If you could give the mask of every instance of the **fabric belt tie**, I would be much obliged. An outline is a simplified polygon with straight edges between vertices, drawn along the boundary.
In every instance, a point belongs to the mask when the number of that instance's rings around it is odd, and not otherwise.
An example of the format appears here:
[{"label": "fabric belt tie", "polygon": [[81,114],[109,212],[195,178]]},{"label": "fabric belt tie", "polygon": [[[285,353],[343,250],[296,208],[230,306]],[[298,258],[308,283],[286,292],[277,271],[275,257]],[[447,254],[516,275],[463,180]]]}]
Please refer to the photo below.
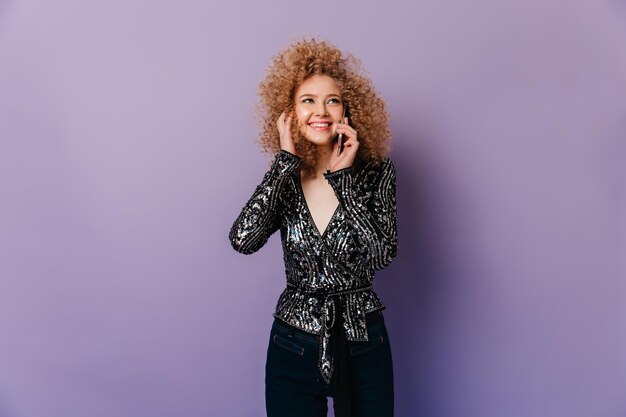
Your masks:
[{"label": "fabric belt tie", "polygon": [[337,417],[351,417],[350,388],[348,361],[345,334],[343,323],[343,313],[345,309],[344,303],[338,298],[338,307],[336,310],[336,316],[335,325],[332,329],[333,348],[331,353],[334,357],[336,365],[335,378],[335,389],[336,394],[335,401],[337,405]]},{"label": "fabric belt tie", "polygon": [[[322,334],[320,338],[320,344],[318,367],[321,374],[327,384],[334,382],[335,390],[336,417],[351,417],[349,370],[348,364],[347,341],[345,336],[344,315],[346,308],[345,304],[341,296],[356,293],[363,292],[373,289],[372,285],[331,293],[324,293],[317,291],[309,292],[294,285],[288,284],[299,291],[309,294],[323,296],[324,300],[322,323]],[[330,356],[330,361],[325,359]]]}]

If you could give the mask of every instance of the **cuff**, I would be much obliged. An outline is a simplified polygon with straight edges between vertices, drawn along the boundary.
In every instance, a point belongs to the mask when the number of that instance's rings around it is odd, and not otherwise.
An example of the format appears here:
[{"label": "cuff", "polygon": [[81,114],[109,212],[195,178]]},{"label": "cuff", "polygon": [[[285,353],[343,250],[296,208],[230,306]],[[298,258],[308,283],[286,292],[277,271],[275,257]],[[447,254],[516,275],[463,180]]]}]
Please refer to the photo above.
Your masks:
[{"label": "cuff", "polygon": [[294,171],[300,167],[302,163],[302,159],[299,157],[287,151],[281,149],[279,153],[277,154],[273,164],[272,170],[280,174],[286,174]]},{"label": "cuff", "polygon": [[351,167],[347,167],[333,172],[328,171],[323,175],[333,188],[340,199],[350,194],[353,186],[353,180],[354,180]]}]

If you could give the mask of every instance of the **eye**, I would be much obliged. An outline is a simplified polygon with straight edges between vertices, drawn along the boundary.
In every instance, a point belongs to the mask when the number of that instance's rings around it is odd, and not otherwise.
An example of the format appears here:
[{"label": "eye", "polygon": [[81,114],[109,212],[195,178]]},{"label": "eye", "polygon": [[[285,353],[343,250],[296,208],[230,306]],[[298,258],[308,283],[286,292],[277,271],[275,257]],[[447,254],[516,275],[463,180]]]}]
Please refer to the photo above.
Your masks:
[{"label": "eye", "polygon": [[337,98],[332,98],[328,100],[329,104],[331,102],[337,103],[335,104],[339,104],[342,102]]},{"label": "eye", "polygon": [[311,102],[314,100],[311,98],[306,98],[301,101],[304,103]]}]

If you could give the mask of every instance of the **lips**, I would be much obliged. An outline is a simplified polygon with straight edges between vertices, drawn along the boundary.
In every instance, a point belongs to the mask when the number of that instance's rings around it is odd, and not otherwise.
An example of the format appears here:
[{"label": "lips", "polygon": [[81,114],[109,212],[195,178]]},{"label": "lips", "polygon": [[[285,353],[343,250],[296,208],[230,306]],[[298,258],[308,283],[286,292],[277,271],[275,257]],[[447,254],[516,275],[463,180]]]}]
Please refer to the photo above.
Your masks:
[{"label": "lips", "polygon": [[317,121],[308,123],[309,127],[316,131],[320,131],[321,132],[330,130],[330,126],[331,127],[333,123],[330,121]]}]

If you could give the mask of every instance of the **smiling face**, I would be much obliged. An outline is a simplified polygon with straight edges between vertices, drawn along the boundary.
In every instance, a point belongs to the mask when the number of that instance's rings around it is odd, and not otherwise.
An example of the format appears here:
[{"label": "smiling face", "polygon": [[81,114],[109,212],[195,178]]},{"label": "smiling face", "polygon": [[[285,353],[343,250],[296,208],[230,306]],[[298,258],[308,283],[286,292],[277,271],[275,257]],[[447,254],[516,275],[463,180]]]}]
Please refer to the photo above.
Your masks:
[{"label": "smiling face", "polygon": [[316,74],[304,80],[295,92],[295,111],[299,130],[307,140],[318,146],[327,147],[332,147],[333,140],[337,135],[337,123],[341,121],[343,115],[344,105],[339,87],[334,79],[324,74]]}]

